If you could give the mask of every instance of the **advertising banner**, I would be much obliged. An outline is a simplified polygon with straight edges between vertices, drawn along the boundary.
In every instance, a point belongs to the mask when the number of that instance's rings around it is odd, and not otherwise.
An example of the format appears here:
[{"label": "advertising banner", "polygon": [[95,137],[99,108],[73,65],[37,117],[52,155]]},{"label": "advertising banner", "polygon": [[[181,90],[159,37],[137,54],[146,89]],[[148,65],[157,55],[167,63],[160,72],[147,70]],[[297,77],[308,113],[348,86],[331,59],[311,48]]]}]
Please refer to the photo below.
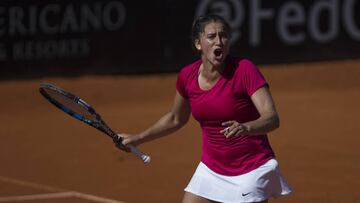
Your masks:
[{"label": "advertising banner", "polygon": [[196,16],[214,13],[221,15],[228,21],[232,29],[231,54],[252,59],[256,64],[281,63],[356,58],[360,57],[360,11],[360,2],[355,0],[296,0],[292,1],[280,0],[209,0],[187,1],[164,0],[152,1],[116,0],[51,0],[47,1],[29,0],[20,0],[14,1],[6,0],[0,2],[0,79],[10,79],[57,75],[110,74],[130,74],[172,72],[177,71],[197,58],[191,48],[190,34],[192,21]]}]

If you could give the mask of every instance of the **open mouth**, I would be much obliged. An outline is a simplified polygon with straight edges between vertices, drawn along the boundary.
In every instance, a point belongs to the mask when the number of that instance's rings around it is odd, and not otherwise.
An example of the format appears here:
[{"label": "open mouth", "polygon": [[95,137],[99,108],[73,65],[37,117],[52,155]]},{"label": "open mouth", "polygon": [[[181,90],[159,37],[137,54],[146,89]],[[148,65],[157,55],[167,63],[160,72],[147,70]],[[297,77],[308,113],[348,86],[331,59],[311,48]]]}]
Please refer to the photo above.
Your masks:
[{"label": "open mouth", "polygon": [[219,48],[214,50],[214,55],[218,57],[222,55],[223,54],[223,50]]}]

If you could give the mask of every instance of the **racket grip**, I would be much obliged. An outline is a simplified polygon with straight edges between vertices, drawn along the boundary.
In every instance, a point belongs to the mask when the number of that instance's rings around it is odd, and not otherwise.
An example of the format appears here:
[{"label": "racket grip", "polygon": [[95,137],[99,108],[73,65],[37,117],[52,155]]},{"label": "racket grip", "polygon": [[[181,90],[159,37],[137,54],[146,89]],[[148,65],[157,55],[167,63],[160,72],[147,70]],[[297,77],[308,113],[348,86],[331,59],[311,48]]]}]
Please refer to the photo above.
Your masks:
[{"label": "racket grip", "polygon": [[139,158],[146,164],[150,163],[151,159],[150,156],[147,155],[140,151],[139,149],[132,145],[128,145],[127,147],[129,147],[132,153],[136,155]]}]

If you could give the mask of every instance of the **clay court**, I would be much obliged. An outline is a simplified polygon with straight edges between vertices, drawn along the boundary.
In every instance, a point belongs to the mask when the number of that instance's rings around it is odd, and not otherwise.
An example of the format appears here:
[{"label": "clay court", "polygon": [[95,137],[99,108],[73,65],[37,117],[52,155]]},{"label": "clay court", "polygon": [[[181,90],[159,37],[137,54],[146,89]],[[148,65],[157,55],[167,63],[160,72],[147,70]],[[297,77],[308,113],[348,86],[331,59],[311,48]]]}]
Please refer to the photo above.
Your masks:
[{"label": "clay court", "polygon": [[[44,78],[40,79],[0,81],[1,106],[0,121],[0,202],[49,203],[85,203],[89,202],[112,203],[172,203],[181,202],[183,191],[199,161],[200,155],[200,129],[192,118],[183,129],[170,136],[139,147],[152,156],[152,163],[145,165],[132,155],[119,151],[108,138],[96,130],[76,120],[61,112],[42,98],[38,91],[39,84],[43,82],[54,83],[80,96],[94,107],[114,130],[119,132],[136,133],[152,124],[164,113],[170,109],[175,91],[176,73],[156,75],[130,76],[117,75],[111,76],[88,76],[69,78]],[[276,153],[282,170],[294,189],[293,194],[269,202],[294,203],[315,202],[319,203],[360,202],[360,153],[359,146],[360,119],[360,59],[343,61],[280,65],[259,66],[269,82],[281,119],[281,128],[269,134],[271,143]]]}]

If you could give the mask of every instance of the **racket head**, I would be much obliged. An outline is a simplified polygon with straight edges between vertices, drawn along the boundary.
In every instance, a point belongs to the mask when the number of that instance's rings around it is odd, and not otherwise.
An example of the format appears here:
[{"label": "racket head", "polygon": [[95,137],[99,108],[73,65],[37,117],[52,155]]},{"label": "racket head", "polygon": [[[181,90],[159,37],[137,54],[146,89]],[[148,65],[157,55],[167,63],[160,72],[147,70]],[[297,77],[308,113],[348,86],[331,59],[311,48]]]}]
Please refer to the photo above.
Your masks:
[{"label": "racket head", "polygon": [[42,95],[51,103],[57,107],[64,112],[75,118],[84,122],[91,125],[95,125],[100,122],[101,122],[101,118],[91,106],[84,101],[79,97],[59,87],[52,84],[46,83],[42,83],[44,84],[40,84],[39,90]]},{"label": "racket head", "polygon": [[[107,126],[100,116],[92,107],[79,97],[59,87],[48,83],[44,83],[40,85],[39,90],[42,95],[50,102],[64,112],[75,118],[88,124],[96,128],[111,137],[116,144],[120,149],[125,147],[122,143],[123,138],[119,136],[112,130]],[[130,146],[130,151],[140,158],[144,163],[149,163],[151,159],[150,157],[139,150],[136,147]]]}]

